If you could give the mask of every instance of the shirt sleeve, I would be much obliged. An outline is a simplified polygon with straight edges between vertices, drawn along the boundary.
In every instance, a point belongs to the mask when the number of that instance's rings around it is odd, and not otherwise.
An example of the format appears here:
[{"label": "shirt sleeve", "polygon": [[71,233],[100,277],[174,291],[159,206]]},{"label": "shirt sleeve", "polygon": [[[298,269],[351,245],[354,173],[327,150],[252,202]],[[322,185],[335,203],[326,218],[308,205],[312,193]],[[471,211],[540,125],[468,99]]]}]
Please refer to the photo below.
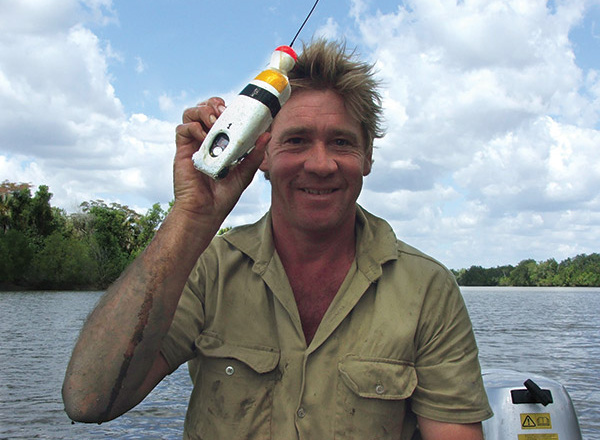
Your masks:
[{"label": "shirt sleeve", "polygon": [[472,423],[484,420],[492,416],[482,379],[477,347],[470,319],[460,291],[453,277],[448,272],[434,277],[425,296],[419,324],[419,330],[416,336],[417,348],[415,367],[417,371],[418,385],[411,399],[412,411],[417,414],[438,421],[453,423]]},{"label": "shirt sleeve", "polygon": [[204,278],[205,268],[201,259],[192,271],[185,286],[176,310],[173,321],[169,330],[163,341],[161,352],[165,358],[170,368],[170,374],[174,371],[182,364],[192,359],[195,355],[195,342],[204,327],[205,318],[204,307],[204,295],[205,285]]}]

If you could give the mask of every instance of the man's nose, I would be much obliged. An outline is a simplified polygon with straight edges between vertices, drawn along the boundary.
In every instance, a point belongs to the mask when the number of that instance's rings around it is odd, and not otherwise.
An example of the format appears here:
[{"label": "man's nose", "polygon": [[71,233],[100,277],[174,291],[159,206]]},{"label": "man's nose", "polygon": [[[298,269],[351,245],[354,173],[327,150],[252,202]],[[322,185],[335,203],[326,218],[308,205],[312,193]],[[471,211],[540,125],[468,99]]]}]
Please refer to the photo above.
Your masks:
[{"label": "man's nose", "polygon": [[309,150],[304,165],[306,171],[322,176],[326,176],[331,174],[337,170],[338,166],[331,151],[329,151],[326,144],[319,141],[320,142],[315,142]]}]

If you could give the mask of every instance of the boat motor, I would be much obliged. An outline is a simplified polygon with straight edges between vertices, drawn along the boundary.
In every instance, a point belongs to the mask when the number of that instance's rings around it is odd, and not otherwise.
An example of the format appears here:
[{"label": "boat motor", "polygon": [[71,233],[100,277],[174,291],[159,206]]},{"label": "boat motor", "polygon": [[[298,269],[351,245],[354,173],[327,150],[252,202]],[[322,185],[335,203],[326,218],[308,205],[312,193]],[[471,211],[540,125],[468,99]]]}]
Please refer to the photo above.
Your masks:
[{"label": "boat motor", "polygon": [[484,439],[491,440],[583,440],[573,404],[567,391],[560,383],[542,376],[507,370],[493,369],[483,371],[482,376],[490,404],[494,413],[493,417],[483,422]]}]

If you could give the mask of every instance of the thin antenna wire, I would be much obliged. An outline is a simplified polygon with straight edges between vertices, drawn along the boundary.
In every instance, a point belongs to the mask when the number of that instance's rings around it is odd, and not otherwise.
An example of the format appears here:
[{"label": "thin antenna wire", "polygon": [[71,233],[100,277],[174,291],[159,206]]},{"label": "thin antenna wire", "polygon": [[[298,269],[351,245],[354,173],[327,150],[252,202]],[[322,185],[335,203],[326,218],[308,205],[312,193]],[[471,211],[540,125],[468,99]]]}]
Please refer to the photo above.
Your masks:
[{"label": "thin antenna wire", "polygon": [[304,26],[310,17],[317,5],[320,0],[316,0],[312,8],[308,14],[304,21],[297,32],[289,46],[290,47],[292,47],[296,39],[302,30]]}]

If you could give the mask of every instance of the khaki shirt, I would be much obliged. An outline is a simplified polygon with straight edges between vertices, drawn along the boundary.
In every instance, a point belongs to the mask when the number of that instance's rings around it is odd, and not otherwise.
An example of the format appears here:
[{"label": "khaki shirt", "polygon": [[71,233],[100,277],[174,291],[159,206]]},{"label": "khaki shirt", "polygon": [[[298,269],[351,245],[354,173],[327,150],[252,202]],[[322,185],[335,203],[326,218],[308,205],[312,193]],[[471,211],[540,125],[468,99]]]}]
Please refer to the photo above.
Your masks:
[{"label": "khaki shirt", "polygon": [[307,348],[293,293],[273,245],[269,213],[255,225],[239,227],[214,240],[191,273],[162,352],[173,370],[187,361],[194,386],[186,418],[184,439],[324,439],[411,439],[415,430],[416,414],[444,422],[470,423],[489,418],[491,414],[481,377],[477,348],[468,315],[454,278],[438,262],[397,240],[389,224],[357,207],[357,249],[355,262],[326,313],[311,343]]}]

